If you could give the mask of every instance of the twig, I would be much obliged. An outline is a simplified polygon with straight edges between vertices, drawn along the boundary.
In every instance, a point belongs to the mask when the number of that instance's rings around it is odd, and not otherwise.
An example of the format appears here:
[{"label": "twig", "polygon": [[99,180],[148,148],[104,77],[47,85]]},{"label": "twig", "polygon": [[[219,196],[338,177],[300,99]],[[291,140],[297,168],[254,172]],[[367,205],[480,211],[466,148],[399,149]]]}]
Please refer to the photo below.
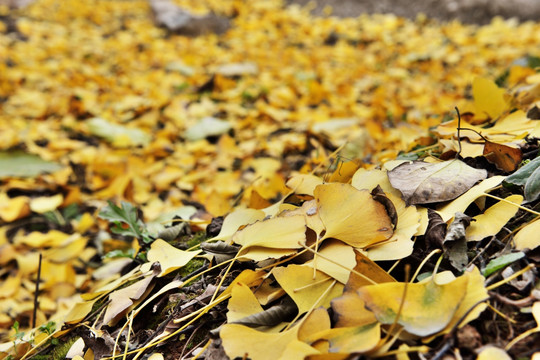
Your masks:
[{"label": "twig", "polygon": [[36,284],[35,288],[34,301],[33,313],[32,324],[32,328],[36,328],[36,322],[37,312],[39,305],[38,297],[39,295],[39,286],[41,279],[42,258],[42,253],[40,253],[39,256],[39,260],[37,276]]}]

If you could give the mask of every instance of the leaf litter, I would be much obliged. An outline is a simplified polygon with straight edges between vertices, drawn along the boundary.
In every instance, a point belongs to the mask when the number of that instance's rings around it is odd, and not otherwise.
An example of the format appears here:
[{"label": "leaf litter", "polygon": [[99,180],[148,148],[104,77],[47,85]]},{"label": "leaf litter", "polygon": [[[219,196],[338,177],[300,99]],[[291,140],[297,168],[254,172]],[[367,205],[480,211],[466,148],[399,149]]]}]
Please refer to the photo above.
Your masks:
[{"label": "leaf litter", "polygon": [[[484,27],[375,15],[356,19],[312,18],[307,9],[274,2],[183,2],[191,26],[205,26],[196,38],[155,26],[146,1],[67,1],[59,8],[53,0],[42,0],[18,11],[0,7],[0,70],[1,141],[0,230],[0,358],[61,357],[68,352],[78,359],[125,357],[293,359],[368,357],[422,353],[429,357],[480,358],[533,356],[538,334],[539,293],[535,267],[538,260],[538,139],[540,131],[535,114],[540,96],[538,71],[520,62],[520,57],[534,58],[536,24],[497,20]],[[212,17],[233,18],[227,31],[215,36],[207,23]],[[477,350],[460,342],[471,328],[484,335]],[[17,37],[3,25],[3,18],[16,18]],[[451,111],[456,105],[464,116],[460,124]],[[415,160],[397,166],[396,157]],[[339,40],[333,44],[326,41],[332,33]]]}]

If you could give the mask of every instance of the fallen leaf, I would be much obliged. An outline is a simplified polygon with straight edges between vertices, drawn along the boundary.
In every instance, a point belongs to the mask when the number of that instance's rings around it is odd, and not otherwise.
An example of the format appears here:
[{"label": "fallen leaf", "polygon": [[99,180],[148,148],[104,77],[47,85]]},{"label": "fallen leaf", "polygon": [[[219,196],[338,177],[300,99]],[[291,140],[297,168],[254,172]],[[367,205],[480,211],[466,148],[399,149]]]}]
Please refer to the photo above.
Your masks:
[{"label": "fallen leaf", "polygon": [[113,146],[121,148],[140,145],[145,146],[149,144],[151,137],[145,132],[137,128],[132,128],[115,124],[102,118],[97,117],[87,120],[87,125],[91,134],[101,137],[112,143]]},{"label": "fallen leaf", "polygon": [[516,253],[511,253],[503,255],[492,260],[487,264],[483,272],[483,276],[487,277],[499,270],[526,256],[523,252],[518,252]]},{"label": "fallen leaf", "polygon": [[190,251],[186,251],[178,249],[161,239],[157,239],[151,244],[150,249],[147,253],[148,263],[145,263],[141,269],[144,272],[149,271],[152,263],[159,262],[161,270],[157,276],[161,277],[184,266],[202,251],[200,250]]},{"label": "fallen leaf", "polygon": [[504,180],[505,184],[510,184],[518,186],[524,186],[527,182],[527,181],[532,175],[540,166],[540,157],[537,157],[524,165],[514,173],[506,177]]},{"label": "fallen leaf", "polygon": [[506,172],[511,172],[517,169],[522,160],[522,151],[518,148],[512,147],[507,145],[495,143],[490,141],[486,141],[484,145],[483,155],[489,162],[495,164],[497,168]]},{"label": "fallen leaf", "polygon": [[233,237],[233,242],[242,246],[242,249],[255,246],[273,249],[295,249],[301,247],[301,244],[305,243],[305,231],[306,227],[304,217],[299,215],[297,216],[273,218],[267,220],[256,222],[235,233]]},{"label": "fallen leaf", "polygon": [[454,199],[469,190],[475,183],[486,178],[487,174],[486,170],[481,170],[470,167],[460,160],[457,159],[438,163],[428,163],[421,161],[417,161],[410,163],[405,163],[388,172],[388,176],[392,186],[399,190],[402,194],[405,201],[408,205],[440,202]]},{"label": "fallen leaf", "polygon": [[237,209],[225,217],[224,221],[220,231],[218,235],[208,240],[208,241],[221,240],[228,241],[240,227],[250,224],[260,220],[264,219],[265,215],[263,211],[252,209]]},{"label": "fallen leaf", "polygon": [[[383,324],[392,324],[396,319],[404,295],[405,297],[402,310],[397,321],[407,332],[420,336],[426,336],[434,334],[444,329],[451,321],[460,304],[464,299],[467,287],[468,277],[462,276],[450,283],[441,285],[432,280],[421,283],[385,283],[374,285],[368,285],[361,288],[356,292],[365,303],[367,308],[373,312],[379,322]],[[406,285],[407,292],[403,293]]]},{"label": "fallen leaf", "polygon": [[[303,264],[313,267],[337,280],[343,284],[346,284],[350,275],[350,270],[356,265],[355,252],[351,246],[347,245],[340,241],[334,240],[325,241],[318,251],[318,254],[323,255],[314,260],[309,260]],[[335,259],[339,259],[339,265],[326,259],[334,260]]]},{"label": "fallen leaf", "polygon": [[60,170],[63,167],[57,163],[43,160],[39,156],[18,151],[11,151],[7,152],[3,151],[0,154],[0,178],[17,177],[33,177],[43,173],[49,173]]},{"label": "fallen leaf", "polygon": [[470,204],[479,198],[485,196],[485,192],[486,192],[500,184],[504,178],[503,176],[494,176],[484,180],[480,183],[474,186],[467,191],[459,197],[451,202],[437,209],[437,211],[441,216],[444,221],[448,221],[454,216],[456,212],[464,212]]},{"label": "fallen leaf", "polygon": [[500,201],[485,210],[483,214],[478,215],[473,218],[474,220],[466,230],[467,241],[479,241],[487,237],[495,235],[500,231],[517,212],[519,208],[506,202],[507,201],[519,205],[523,201],[523,197],[520,195],[511,195],[505,198],[506,201]]},{"label": "fallen leaf", "polygon": [[330,346],[329,353],[335,353],[349,354],[364,353],[373,349],[378,345],[381,338],[380,331],[380,325],[377,321],[372,323],[360,326],[344,327],[335,328],[327,330],[318,334],[321,339],[329,340]]},{"label": "fallen leaf", "polygon": [[246,317],[252,315],[262,312],[263,310],[257,299],[251,290],[245,284],[236,282],[232,288],[231,297],[228,304],[227,321],[231,323]]},{"label": "fallen leaf", "polygon": [[503,113],[508,107],[508,106],[504,97],[505,90],[497,87],[497,85],[491,80],[478,77],[473,80],[472,88],[475,106],[479,112],[488,114],[491,119],[495,119]]},{"label": "fallen leaf", "polygon": [[109,296],[110,303],[109,303],[103,316],[103,323],[110,326],[118,321],[122,314],[124,314],[137,303],[144,299],[145,295],[149,293],[153,288],[152,281],[156,275],[152,274],[126,287],[112,292]]},{"label": "fallen leaf", "polygon": [[318,205],[320,218],[323,223],[326,230],[323,238],[336,238],[352,246],[362,248],[387,240],[393,233],[391,220],[385,210],[384,206],[374,200],[369,192],[365,190],[358,190],[348,184],[332,183],[317,186],[314,193]]},{"label": "fallen leaf", "polygon": [[513,240],[516,249],[522,251],[526,249],[535,250],[540,244],[540,238],[538,235],[540,232],[540,220],[536,220],[528,224],[516,233]]},{"label": "fallen leaf", "polygon": [[194,125],[185,131],[184,135],[187,140],[194,141],[203,139],[210,136],[215,136],[223,134],[227,132],[232,128],[231,124],[227,121],[211,117],[204,117],[198,122]]},{"label": "fallen leaf", "polygon": [[312,354],[316,354],[319,352],[305,343],[298,340],[298,335],[299,325],[283,332],[277,333],[267,333],[255,330],[242,325],[232,324],[225,324],[220,331],[220,335],[226,354],[231,358],[239,357],[241,358],[246,357],[255,360],[296,359],[300,359]]},{"label": "fallen leaf", "polygon": [[295,302],[301,315],[313,308],[321,306],[328,308],[332,299],[340,295],[343,291],[344,286],[322,272],[317,271],[315,277],[311,267],[303,265],[289,265],[286,267],[277,267],[272,270],[272,273],[280,285]]},{"label": "fallen leaf", "polygon": [[40,197],[34,198],[30,200],[30,209],[35,212],[41,214],[45,213],[49,211],[53,211],[57,209],[63,202],[64,198],[62,194],[57,194],[50,197]]},{"label": "fallen leaf", "polygon": [[466,236],[465,238],[466,229],[469,225],[471,221],[471,217],[459,212],[455,214],[454,220],[448,227],[443,243],[444,254],[449,260],[452,266],[459,271],[462,271],[466,266],[468,262]]},{"label": "fallen leaf", "polygon": [[480,349],[479,348],[478,355],[476,359],[477,360],[511,360],[512,358],[502,349],[498,348],[494,346],[486,346]]}]

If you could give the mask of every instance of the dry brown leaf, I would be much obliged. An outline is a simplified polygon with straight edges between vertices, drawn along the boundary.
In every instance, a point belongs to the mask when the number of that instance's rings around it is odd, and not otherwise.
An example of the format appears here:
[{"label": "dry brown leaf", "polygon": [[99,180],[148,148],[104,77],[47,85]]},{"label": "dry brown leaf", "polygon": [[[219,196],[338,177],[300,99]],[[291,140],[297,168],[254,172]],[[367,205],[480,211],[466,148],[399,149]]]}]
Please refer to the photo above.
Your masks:
[{"label": "dry brown leaf", "polygon": [[417,161],[410,163],[405,163],[388,172],[388,176],[392,186],[401,191],[403,198],[408,205],[413,204],[421,204],[439,202],[455,199],[468,190],[477,182],[487,177],[487,171],[473,168],[469,166],[460,160],[457,159],[438,163],[428,163],[421,161]]}]

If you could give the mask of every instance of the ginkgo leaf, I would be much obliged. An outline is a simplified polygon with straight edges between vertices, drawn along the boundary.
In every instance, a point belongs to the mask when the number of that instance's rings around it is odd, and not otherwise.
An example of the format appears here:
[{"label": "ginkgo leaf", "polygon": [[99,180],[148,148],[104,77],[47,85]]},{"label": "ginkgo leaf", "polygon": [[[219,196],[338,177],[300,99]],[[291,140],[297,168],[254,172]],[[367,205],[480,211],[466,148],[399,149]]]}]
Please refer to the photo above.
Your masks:
[{"label": "ginkgo leaf", "polygon": [[526,249],[535,250],[540,244],[540,238],[538,235],[540,232],[540,220],[536,220],[528,224],[520,230],[518,232],[514,237],[513,241],[516,249],[522,251]]},{"label": "ginkgo leaf", "polygon": [[299,248],[305,241],[305,221],[303,216],[296,216],[274,218],[252,224],[237,232],[233,237],[234,243],[242,245],[242,249],[256,246],[274,249],[290,249]]},{"label": "ginkgo leaf", "polygon": [[265,215],[263,211],[252,209],[237,209],[225,217],[220,231],[218,235],[208,240],[208,241],[219,240],[229,240],[238,229],[242,226],[254,223],[255,222],[264,219]]},{"label": "ginkgo leaf", "polygon": [[143,264],[142,271],[144,272],[150,270],[150,265],[154,262],[159,262],[161,269],[161,271],[157,277],[161,277],[184,266],[197,255],[202,251],[200,250],[190,251],[186,251],[178,249],[161,239],[156,239],[151,245],[150,249],[147,254],[148,263]]},{"label": "ginkgo leaf", "polygon": [[329,340],[330,346],[329,352],[334,353],[355,354],[368,352],[376,347],[379,343],[381,337],[380,332],[380,324],[377,322],[373,322],[369,324],[358,326],[333,328],[318,334],[321,339]]},{"label": "ginkgo leaf", "polygon": [[[351,246],[347,245],[340,241],[332,240],[325,242],[317,253],[323,256],[317,258],[317,260],[310,260],[304,263],[309,266],[314,267],[318,270],[321,271],[337,280],[343,284],[346,284],[349,278],[350,270],[356,265],[355,252]],[[340,266],[326,259],[339,259]]]},{"label": "ginkgo leaf", "polygon": [[428,163],[421,161],[417,161],[410,163],[405,163],[388,172],[388,176],[392,186],[399,190],[402,194],[403,198],[407,204],[419,204],[439,202],[455,199],[468,190],[477,182],[486,178],[488,171],[472,168],[460,160],[455,159],[453,160],[437,163]]},{"label": "ginkgo leaf", "polygon": [[404,258],[412,254],[414,243],[412,239],[417,232],[421,222],[421,214],[415,206],[406,206],[404,201],[399,197],[388,193],[388,197],[395,207],[397,214],[399,220],[392,236],[385,242],[379,245],[377,244],[367,249],[368,257],[374,261],[391,260],[395,260]]},{"label": "ginkgo leaf", "polygon": [[318,340],[319,340],[318,333],[325,331],[331,328],[331,321],[327,309],[323,307],[315,308],[311,313],[309,313],[300,325],[298,335],[298,339],[307,343],[310,344]]},{"label": "ginkgo leaf", "polygon": [[298,333],[299,327],[297,326],[283,332],[277,333],[267,333],[255,330],[242,325],[232,324],[226,324],[220,329],[220,334],[225,352],[231,358],[249,358],[254,360],[301,359],[309,355],[318,353],[319,352],[305,343],[298,340]]},{"label": "ginkgo leaf", "polygon": [[74,324],[79,322],[83,320],[91,311],[93,306],[97,299],[76,303],[71,309],[64,319],[66,324]]},{"label": "ginkgo leaf", "polygon": [[332,299],[342,294],[344,286],[322,272],[317,271],[314,279],[312,267],[303,265],[290,265],[286,267],[277,267],[272,270],[272,273],[280,285],[295,302],[298,307],[299,314],[301,314],[313,308],[321,306],[328,308]]},{"label": "ginkgo leaf", "polygon": [[57,209],[63,202],[64,198],[62,194],[58,194],[48,197],[39,197],[31,199],[30,204],[30,209],[35,212],[41,214],[45,213],[49,211],[53,211]]},{"label": "ginkgo leaf", "polygon": [[103,317],[103,324],[113,325],[117,321],[119,317],[140,300],[144,299],[145,295],[153,288],[152,281],[155,276],[154,274],[147,276],[143,279],[136,282],[129,286],[113,292],[109,295],[110,302]]},{"label": "ginkgo leaf", "polygon": [[445,222],[452,218],[456,212],[464,212],[470,204],[479,198],[485,196],[485,192],[497,186],[501,183],[504,178],[503,176],[494,176],[484,180],[477,185],[471,188],[458,198],[451,202],[437,209],[437,211]]},{"label": "ginkgo leaf", "polygon": [[508,106],[504,97],[505,90],[497,87],[497,85],[491,80],[478,77],[473,80],[472,88],[475,107],[479,112],[488,114],[491,119],[495,119],[505,111]]},{"label": "ginkgo leaf", "polygon": [[[478,215],[473,218],[474,219],[466,230],[466,235],[467,241],[478,241],[490,236],[497,234],[517,212],[519,208],[504,201],[500,201],[487,209],[483,214]],[[523,201],[523,197],[519,195],[512,195],[504,199],[510,202],[519,205]]]},{"label": "ginkgo leaf", "polygon": [[357,295],[356,291],[366,285],[370,285],[388,282],[395,282],[395,279],[374,262],[359,251],[355,250],[356,265],[351,273],[347,283],[345,287],[343,295],[332,300],[331,304],[334,314],[334,321],[337,327],[362,326],[374,322],[376,319],[373,313],[365,308],[365,302]]},{"label": "ginkgo leaf", "polygon": [[498,348],[494,346],[486,346],[481,349],[480,349],[477,357],[476,360],[511,360],[512,358],[502,349]]},{"label": "ginkgo leaf", "polygon": [[257,299],[251,290],[245,284],[236,282],[232,289],[231,298],[229,301],[227,308],[228,310],[227,315],[227,319],[229,323],[230,323],[243,318],[247,316],[262,312],[263,310]]},{"label": "ginkgo leaf", "polygon": [[[428,281],[424,283],[385,283],[374,285],[368,285],[361,288],[356,292],[365,303],[367,308],[373,312],[379,322],[383,324],[392,324],[396,319],[404,295],[405,297],[402,310],[397,321],[409,333],[421,336],[428,336],[443,330],[452,319],[460,304],[464,298],[467,287],[468,278],[463,276],[450,283],[439,286],[435,281]],[[407,292],[403,293],[406,285]]]},{"label": "ginkgo leaf", "polygon": [[383,205],[374,200],[369,192],[365,190],[358,190],[348,184],[332,183],[317,186],[314,193],[319,209],[319,215],[325,227],[326,231],[323,238],[336,238],[352,246],[362,248],[387,240],[393,233],[391,221]]},{"label": "ginkgo leaf", "polygon": [[[486,301],[489,299],[488,291],[485,287],[485,279],[477,268],[473,267],[472,271],[467,271],[460,277],[455,280],[453,279],[442,281],[443,278],[436,276],[435,281],[439,284],[444,284],[445,285],[453,283],[461,278],[467,278],[465,296],[454,313],[451,320],[444,329],[428,338],[424,339],[426,343],[433,339],[437,336],[442,334],[446,334],[452,331],[457,326],[460,328],[464,326],[471,321],[477,318],[487,307]],[[424,280],[424,282],[430,281],[430,278]]]},{"label": "ginkgo leaf", "polygon": [[309,195],[313,196],[314,191],[317,186],[323,184],[323,179],[317,176],[312,175],[308,174],[299,174],[292,177],[287,181],[286,186],[295,192],[296,194]]}]

